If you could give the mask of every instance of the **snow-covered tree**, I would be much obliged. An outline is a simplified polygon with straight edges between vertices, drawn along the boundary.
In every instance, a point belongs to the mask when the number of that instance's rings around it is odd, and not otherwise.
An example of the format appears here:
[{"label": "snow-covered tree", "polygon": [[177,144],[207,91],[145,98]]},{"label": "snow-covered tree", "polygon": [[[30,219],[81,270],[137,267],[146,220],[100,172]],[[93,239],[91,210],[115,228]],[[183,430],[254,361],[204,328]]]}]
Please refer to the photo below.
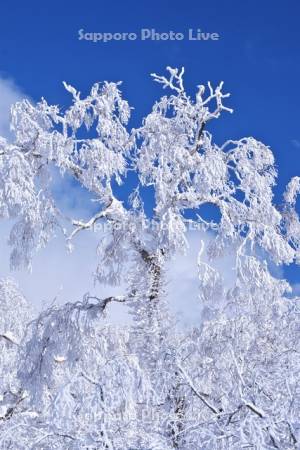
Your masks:
[{"label": "snow-covered tree", "polygon": [[25,399],[24,392],[16,376],[16,372],[20,359],[20,348],[26,329],[26,325],[32,317],[32,311],[26,300],[21,294],[17,286],[13,280],[9,279],[0,280],[0,420],[4,420],[10,418],[15,407]]},{"label": "snow-covered tree", "polygon": [[[272,276],[271,265],[300,263],[300,224],[295,201],[300,190],[300,177],[293,178],[288,185],[281,205],[275,205],[273,191],[277,175],[272,150],[252,137],[217,145],[208,130],[210,121],[219,118],[222,112],[233,112],[224,103],[223,82],[216,87],[199,85],[195,97],[189,97],[184,87],[183,70],[168,68],[168,77],[153,74],[154,80],[170,91],[170,95],[161,97],[138,129],[129,129],[130,107],[122,97],[118,83],[96,83],[85,98],[73,86],[63,83],[73,100],[70,108],[63,110],[42,100],[34,106],[26,99],[12,107],[12,129],[16,135],[13,143],[0,139],[0,216],[14,221],[10,236],[12,267],[30,266],[33,255],[58,233],[63,233],[69,250],[76,244],[76,235],[103,223],[109,224],[97,247],[99,261],[94,273],[99,283],[127,285],[123,297],[94,298],[88,295],[81,301],[47,309],[17,335],[19,350],[11,369],[12,382],[17,384],[20,401],[0,418],[2,448],[25,449],[56,449],[181,450],[258,448],[297,449],[300,441],[299,328],[299,300],[288,295],[291,289],[288,283]],[[190,332],[177,329],[166,298],[168,261],[188,248],[188,230],[191,225],[201,227],[210,235],[210,244],[199,248],[199,298],[203,311],[202,323]],[[67,219],[53,193],[51,181],[54,170],[71,177],[90,194],[98,209],[88,220]],[[117,329],[104,323],[103,316],[111,302],[123,303],[128,309],[133,322],[127,327]],[[235,282],[229,288],[211,261],[229,250],[235,255]],[[127,200],[118,199],[116,186],[132,182],[132,171],[138,182]],[[201,208],[205,204],[214,205],[221,218],[207,222]],[[145,214],[144,203],[152,193],[154,206],[151,216]],[[5,325],[11,320],[8,306]],[[3,336],[12,339],[4,327]],[[4,355],[3,368],[9,360]]]}]

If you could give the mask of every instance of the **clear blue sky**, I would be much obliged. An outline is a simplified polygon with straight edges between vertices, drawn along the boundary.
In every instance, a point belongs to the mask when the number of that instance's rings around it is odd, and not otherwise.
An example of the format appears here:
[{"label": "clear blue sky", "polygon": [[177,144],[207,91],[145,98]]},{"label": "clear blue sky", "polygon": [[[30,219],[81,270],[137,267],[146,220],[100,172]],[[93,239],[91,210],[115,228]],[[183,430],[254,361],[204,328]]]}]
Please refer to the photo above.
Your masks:
[{"label": "clear blue sky", "polygon": [[[132,124],[137,125],[142,116],[149,111],[153,102],[161,93],[160,87],[152,82],[149,76],[150,72],[162,73],[166,66],[185,66],[187,89],[192,93],[196,85],[210,80],[215,83],[224,79],[226,90],[233,93],[229,103],[235,110],[233,115],[225,115],[210,128],[219,144],[226,139],[252,135],[271,147],[274,151],[279,171],[279,181],[276,191],[277,201],[289,177],[300,174],[300,130],[299,125],[300,85],[300,3],[296,0],[277,1],[209,1],[195,0],[113,1],[92,0],[86,1],[12,1],[2,2],[0,20],[0,75],[11,78],[30,96],[37,101],[42,95],[51,103],[68,104],[68,98],[60,83],[63,79],[85,92],[95,81],[108,80],[124,80],[123,91],[131,105],[135,107]],[[208,42],[172,41],[135,41],[96,43],[78,40],[78,30],[83,28],[87,32],[139,32],[141,28],[153,28],[161,32],[175,31],[186,33],[189,28],[220,33],[220,40]],[[300,281],[299,270],[291,268],[288,275],[295,283]]]}]

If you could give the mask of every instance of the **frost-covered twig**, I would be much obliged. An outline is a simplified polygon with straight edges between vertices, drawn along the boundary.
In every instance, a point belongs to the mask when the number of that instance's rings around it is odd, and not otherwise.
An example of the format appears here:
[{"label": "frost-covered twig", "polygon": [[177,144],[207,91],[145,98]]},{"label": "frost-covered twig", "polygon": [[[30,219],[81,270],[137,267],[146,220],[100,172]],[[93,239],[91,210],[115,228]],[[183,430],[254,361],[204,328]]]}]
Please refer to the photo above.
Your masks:
[{"label": "frost-covered twig", "polygon": [[163,89],[167,88],[168,87],[173,90],[174,90],[179,94],[183,94],[184,92],[183,78],[184,72],[184,67],[182,67],[180,71],[176,68],[172,68],[168,66],[167,68],[166,68],[170,75],[169,79],[168,79],[164,76],[157,75],[156,73],[152,73],[151,75],[155,81],[163,85]]}]

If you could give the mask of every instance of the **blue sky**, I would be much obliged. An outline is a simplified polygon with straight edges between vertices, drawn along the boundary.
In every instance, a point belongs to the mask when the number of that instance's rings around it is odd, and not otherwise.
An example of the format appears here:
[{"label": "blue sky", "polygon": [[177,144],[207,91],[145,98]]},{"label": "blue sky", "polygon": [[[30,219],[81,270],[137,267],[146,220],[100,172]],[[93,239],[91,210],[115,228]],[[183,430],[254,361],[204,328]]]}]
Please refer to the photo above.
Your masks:
[{"label": "blue sky", "polygon": [[[300,171],[300,140],[299,117],[300,91],[300,29],[299,24],[300,4],[295,0],[280,2],[263,1],[259,2],[185,0],[140,2],[129,0],[125,2],[115,1],[60,2],[56,0],[47,3],[31,0],[6,2],[1,6],[0,29],[0,75],[11,78],[35,101],[44,95],[50,102],[66,105],[69,99],[60,82],[66,80],[83,91],[88,90],[92,83],[99,80],[123,80],[123,92],[135,109],[132,124],[137,125],[139,121],[150,109],[153,102],[161,93],[160,87],[151,81],[150,72],[162,73],[167,65],[186,67],[186,86],[192,94],[196,85],[210,80],[215,83],[222,79],[227,89],[233,95],[229,102],[236,112],[232,115],[225,115],[211,127],[217,141],[253,135],[272,147],[280,170],[279,189],[293,175]],[[174,31],[185,32],[190,28],[220,33],[220,40],[208,42],[174,41],[117,41],[104,44],[78,40],[78,30],[82,28],[87,31],[100,32],[138,32],[142,28],[154,28],[158,31]]]},{"label": "blue sky", "polygon": [[[300,3],[295,0],[288,0],[284,2],[262,1],[209,1],[195,0],[177,1],[156,0],[149,2],[127,0],[122,2],[96,0],[65,2],[54,0],[47,2],[29,0],[25,1],[12,1],[1,4],[0,29],[0,77],[12,79],[20,89],[35,101],[44,96],[51,103],[67,105],[70,100],[61,83],[64,79],[85,93],[94,82],[104,80],[123,81],[123,94],[135,108],[131,125],[137,126],[142,117],[149,111],[154,101],[161,93],[160,87],[151,81],[150,72],[162,73],[167,65],[175,67],[186,66],[186,85],[189,92],[193,93],[196,86],[209,80],[216,83],[224,79],[225,89],[233,95],[228,102],[234,109],[234,115],[225,114],[210,127],[218,144],[227,139],[252,135],[271,147],[275,155],[279,172],[276,200],[280,202],[280,196],[289,178],[300,173],[300,135],[299,120],[300,90],[300,29],[299,25]],[[140,32],[141,28],[153,28],[160,32],[176,31],[186,33],[189,28],[219,33],[219,41],[202,42],[180,41],[127,41],[96,43],[78,40],[78,29],[93,32]],[[299,282],[300,271],[293,266],[285,272],[293,283]]]}]

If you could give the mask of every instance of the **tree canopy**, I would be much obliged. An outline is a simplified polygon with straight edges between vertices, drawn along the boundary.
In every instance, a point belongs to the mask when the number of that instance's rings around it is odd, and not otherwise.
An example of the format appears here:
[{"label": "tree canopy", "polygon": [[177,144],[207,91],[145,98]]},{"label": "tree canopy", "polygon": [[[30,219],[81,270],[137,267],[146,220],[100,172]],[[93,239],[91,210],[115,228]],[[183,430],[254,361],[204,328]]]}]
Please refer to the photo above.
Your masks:
[{"label": "tree canopy", "polygon": [[[260,448],[297,449],[300,441],[299,328],[299,299],[290,295],[291,287],[287,281],[275,277],[269,266],[300,262],[300,225],[296,204],[300,188],[300,176],[291,180],[279,205],[274,200],[277,172],[272,149],[252,137],[229,140],[219,147],[209,131],[210,122],[230,111],[222,81],[217,87],[198,85],[195,97],[189,96],[184,87],[184,71],[168,67],[166,76],[151,74],[169,93],[158,100],[139,128],[130,128],[131,107],[122,97],[119,83],[96,83],[86,97],[69,84],[63,84],[72,97],[71,107],[64,109],[50,105],[43,98],[37,105],[25,100],[13,105],[11,125],[15,140],[0,139],[0,217],[13,220],[10,238],[12,268],[30,267],[35,253],[61,232],[70,251],[76,243],[76,236],[104,222],[110,225],[98,240],[96,282],[126,286],[123,296],[96,298],[87,294],[82,301],[51,307],[35,317],[13,281],[3,280],[0,285],[0,362],[0,441],[2,448],[23,449],[48,449],[183,450]],[[204,308],[200,325],[187,330],[177,329],[165,292],[168,280],[167,261],[187,250],[190,225],[196,225],[211,236],[208,246],[202,241],[198,254],[199,300]],[[89,191],[97,208],[88,220],[68,219],[60,208],[51,186],[54,169],[70,176],[83,188]],[[118,327],[104,323],[103,316],[113,301],[126,305],[132,319],[128,326]],[[229,250],[234,253],[234,285],[227,287],[223,274],[209,262]],[[136,178],[136,185],[126,200],[118,198],[116,185],[125,186],[133,172]],[[208,221],[202,213],[201,206],[213,204],[219,215]],[[151,215],[145,213],[148,190],[153,193],[153,211]]]}]

